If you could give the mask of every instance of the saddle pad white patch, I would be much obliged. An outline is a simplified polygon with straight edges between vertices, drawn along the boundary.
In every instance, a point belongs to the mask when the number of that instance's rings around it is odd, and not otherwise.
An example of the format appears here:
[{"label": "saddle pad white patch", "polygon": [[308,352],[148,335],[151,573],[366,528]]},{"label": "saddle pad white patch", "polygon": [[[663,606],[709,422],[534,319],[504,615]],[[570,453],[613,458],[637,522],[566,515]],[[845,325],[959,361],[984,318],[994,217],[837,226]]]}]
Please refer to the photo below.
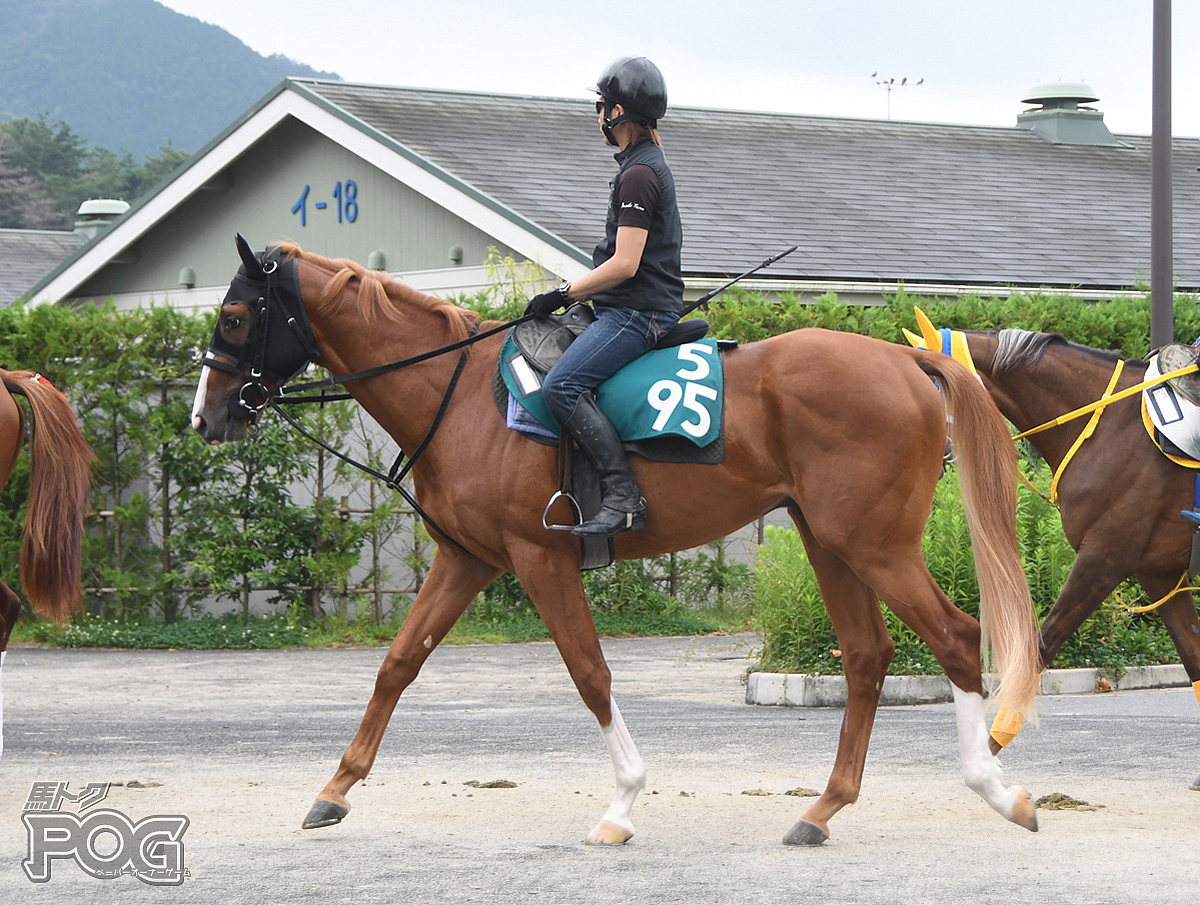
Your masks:
[{"label": "saddle pad white patch", "polygon": [[[1147,412],[1156,429],[1173,444],[1192,458],[1200,459],[1200,408],[1178,393],[1168,384],[1161,382],[1143,391]],[[1145,378],[1151,380],[1161,375],[1159,358],[1156,354],[1150,361]]]}]

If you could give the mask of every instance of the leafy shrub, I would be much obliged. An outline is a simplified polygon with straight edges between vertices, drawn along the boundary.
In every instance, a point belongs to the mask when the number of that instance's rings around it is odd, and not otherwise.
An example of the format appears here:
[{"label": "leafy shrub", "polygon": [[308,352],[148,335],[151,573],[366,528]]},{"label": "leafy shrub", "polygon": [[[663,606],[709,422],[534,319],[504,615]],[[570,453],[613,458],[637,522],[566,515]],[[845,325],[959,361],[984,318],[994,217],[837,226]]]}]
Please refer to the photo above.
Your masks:
[{"label": "leafy shrub", "polygon": [[[839,673],[840,661],[832,652],[840,648],[797,531],[768,528],[754,576],[755,618],[764,636],[759,668],[771,672]],[[1124,666],[1177,661],[1176,651],[1160,620],[1150,614],[1133,615],[1114,598],[1118,595],[1130,606],[1149,603],[1133,582],[1127,582],[1092,615],[1063,647],[1053,665],[1060,667],[1085,666],[1117,670]],[[954,469],[949,469],[936,490],[932,513],[923,540],[923,552],[933,578],[955,604],[977,618],[979,595],[968,529]],[[1075,559],[1063,533],[1056,509],[1024,485],[1018,491],[1018,542],[1039,621],[1049,612]],[[893,674],[942,672],[923,642],[882,603],[886,623],[898,647],[890,670]],[[1048,489],[1051,477],[1045,467],[1035,472],[1026,462],[1022,467],[1044,494]]]},{"label": "leafy shrub", "polygon": [[21,640],[49,643],[59,647],[90,648],[175,649],[268,649],[303,646],[308,643],[311,628],[291,621],[284,615],[270,615],[244,620],[240,615],[231,614],[221,617],[206,616],[198,619],[168,623],[128,623],[111,619],[85,618],[61,627],[45,622],[34,623],[26,627]]}]

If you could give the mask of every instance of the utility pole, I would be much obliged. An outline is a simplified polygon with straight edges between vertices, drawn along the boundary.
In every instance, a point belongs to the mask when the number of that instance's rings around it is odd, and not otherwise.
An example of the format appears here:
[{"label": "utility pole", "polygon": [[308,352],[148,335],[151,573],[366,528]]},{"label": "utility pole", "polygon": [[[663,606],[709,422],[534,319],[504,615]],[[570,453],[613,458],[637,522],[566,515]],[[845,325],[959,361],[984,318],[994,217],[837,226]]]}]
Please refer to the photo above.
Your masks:
[{"label": "utility pole", "polygon": [[1154,0],[1153,11],[1152,133],[1151,234],[1151,348],[1159,348],[1173,341],[1173,214],[1171,168],[1172,145],[1171,72],[1171,0]]}]

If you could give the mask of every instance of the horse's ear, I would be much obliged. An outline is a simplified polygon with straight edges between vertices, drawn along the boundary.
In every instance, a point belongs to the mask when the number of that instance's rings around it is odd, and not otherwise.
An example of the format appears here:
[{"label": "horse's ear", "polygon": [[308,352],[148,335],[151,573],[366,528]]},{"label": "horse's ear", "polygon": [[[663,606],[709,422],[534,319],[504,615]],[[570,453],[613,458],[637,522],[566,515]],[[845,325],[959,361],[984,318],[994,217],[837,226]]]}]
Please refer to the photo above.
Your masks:
[{"label": "horse's ear", "polygon": [[243,264],[247,277],[258,282],[266,278],[260,261],[242,235],[238,233],[235,240],[238,252]]}]

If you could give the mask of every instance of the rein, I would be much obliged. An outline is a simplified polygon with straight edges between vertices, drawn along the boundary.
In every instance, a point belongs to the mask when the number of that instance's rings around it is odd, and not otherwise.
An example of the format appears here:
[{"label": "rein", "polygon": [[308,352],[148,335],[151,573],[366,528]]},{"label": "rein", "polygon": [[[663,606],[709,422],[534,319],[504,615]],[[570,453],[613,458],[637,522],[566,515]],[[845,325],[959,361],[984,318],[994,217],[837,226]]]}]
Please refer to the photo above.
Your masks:
[{"label": "rein", "polygon": [[453,375],[427,433],[412,455],[405,461],[405,453],[401,450],[386,475],[366,464],[358,461],[334,448],[308,431],[296,420],[280,407],[280,402],[300,403],[305,402],[336,401],[352,398],[349,393],[335,396],[322,396],[285,400],[269,397],[266,403],[294,429],[303,436],[339,459],[373,477],[382,480],[386,486],[400,494],[412,507],[414,511],[440,534],[465,551],[464,547],[451,535],[439,526],[437,522],[423,510],[413,495],[401,485],[431,441],[443,418],[456,388],[467,358],[467,352],[462,352]]},{"label": "rein", "polygon": [[1085,441],[1092,436],[1100,418],[1109,402],[1114,401],[1112,393],[1125,366],[1123,360],[1118,360],[1116,367],[1104,393],[1098,403],[1078,410],[1060,422],[1051,422],[1020,434],[1014,437],[1014,442],[1058,423],[1063,423],[1076,417],[1080,417],[1088,411],[1092,411],[1092,416],[1057,468],[1053,477],[1049,497],[1044,496],[1019,470],[1018,474],[1024,482],[1051,505],[1058,507],[1058,484],[1067,466],[1075,454]]},{"label": "rein", "polygon": [[343,400],[352,398],[349,393],[336,396],[320,396],[285,398],[291,394],[307,392],[317,389],[335,388],[349,382],[372,377],[411,366],[470,345],[532,319],[534,315],[528,314],[480,333],[476,332],[464,339],[415,356],[338,377],[332,376],[328,379],[289,386],[281,386],[271,393],[272,404],[295,404]]},{"label": "rein", "polygon": [[432,440],[445,414],[457,386],[467,358],[467,352],[463,351],[437,411],[425,436],[410,457],[400,450],[387,475],[337,450],[305,429],[280,406],[287,404],[320,403],[353,399],[352,394],[294,396],[288,399],[289,394],[308,392],[317,389],[335,388],[355,380],[365,379],[405,368],[466,347],[530,319],[534,315],[526,315],[481,333],[476,332],[464,339],[415,356],[345,375],[292,386],[280,386],[268,395],[265,402],[293,428],[304,437],[353,467],[384,482],[385,486],[399,493],[420,517],[430,524],[437,532],[466,552],[466,548],[440,526],[401,484]]},{"label": "rein", "polygon": [[[1100,400],[1081,407],[1052,420],[1015,436],[1014,440],[1026,437],[1060,425],[1094,411],[1103,409],[1109,404],[1136,394],[1147,388],[1190,373],[1200,371],[1200,364],[1194,364],[1162,374],[1155,378],[1137,384],[1110,396],[1106,393]],[[1118,363],[1118,373],[1122,365]]]},{"label": "rein", "polygon": [[[262,409],[268,406],[296,431],[342,461],[382,481],[405,499],[416,513],[438,533],[465,551],[465,547],[438,525],[401,484],[435,436],[458,385],[468,355],[466,347],[532,318],[531,313],[481,333],[474,326],[469,337],[423,353],[346,375],[290,386],[286,383],[320,355],[308,321],[294,268],[289,271],[295,285],[291,288],[298,311],[289,310],[287,295],[277,281],[281,268],[272,248],[259,259],[258,274],[266,290],[251,307],[254,317],[254,332],[242,345],[223,339],[219,322],[203,364],[242,377],[244,382],[236,398],[230,400],[231,413],[237,408],[237,416],[253,420]],[[351,399],[349,392],[329,396],[324,390],[411,366],[457,350],[463,350],[428,431],[410,457],[401,449],[387,475],[337,450],[309,431],[280,407],[285,404],[321,403]],[[294,360],[289,360],[283,370],[267,366],[272,325],[270,311],[279,306],[298,348]],[[212,356],[214,351],[233,357],[237,363],[231,365]],[[247,245],[242,256],[247,266],[255,262],[246,256],[253,256]],[[265,385],[264,376],[277,382],[273,390]],[[321,389],[321,395],[293,395]],[[244,241],[239,235],[239,251]]]}]

